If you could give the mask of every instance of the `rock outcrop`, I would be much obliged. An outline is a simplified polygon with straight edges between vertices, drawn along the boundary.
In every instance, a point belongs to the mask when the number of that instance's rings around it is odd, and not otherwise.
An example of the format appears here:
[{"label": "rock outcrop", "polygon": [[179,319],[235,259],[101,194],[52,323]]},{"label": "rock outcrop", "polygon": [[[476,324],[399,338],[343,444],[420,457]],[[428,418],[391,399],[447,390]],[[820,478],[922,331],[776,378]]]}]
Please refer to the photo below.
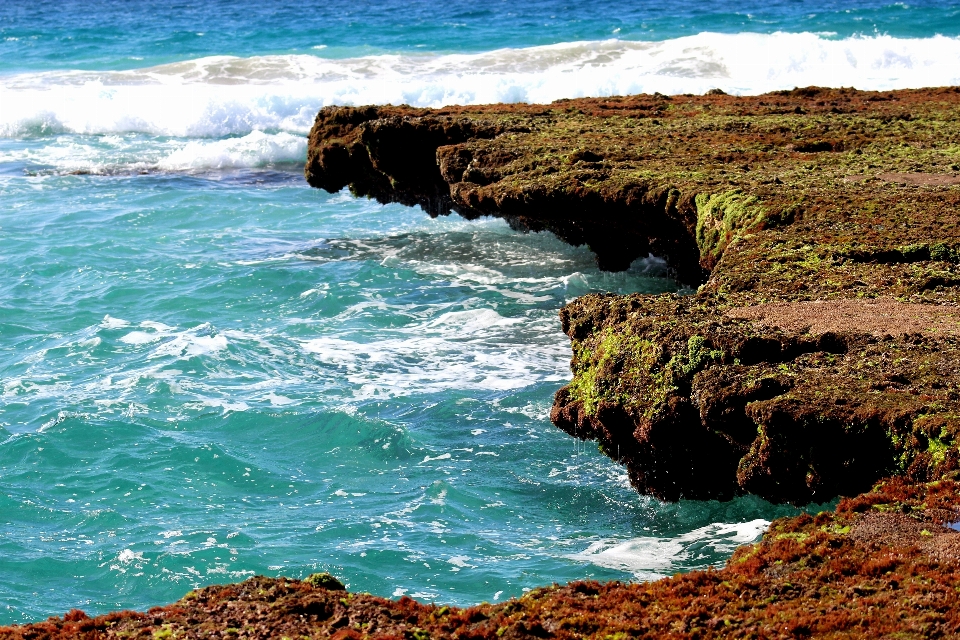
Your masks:
[{"label": "rock outcrop", "polygon": [[312,132],[306,174],[311,184],[334,191],[348,185],[357,194],[422,206],[433,215],[456,211],[468,217],[495,214],[521,229],[550,230],[570,243],[590,245],[602,268],[616,270],[651,252],[666,259],[680,281],[700,287],[694,296],[585,296],[560,313],[573,347],[573,381],[557,393],[551,419],[575,437],[597,440],[605,453],[626,466],[636,489],[661,498],[726,498],[748,491],[773,501],[803,503],[859,493],[887,474],[900,474],[917,481],[933,480],[958,469],[960,416],[960,296],[960,91],[953,88],[879,93],[809,88],[748,98],[720,95],[571,100],[547,105],[504,105],[423,110],[400,107],[323,109]]}]

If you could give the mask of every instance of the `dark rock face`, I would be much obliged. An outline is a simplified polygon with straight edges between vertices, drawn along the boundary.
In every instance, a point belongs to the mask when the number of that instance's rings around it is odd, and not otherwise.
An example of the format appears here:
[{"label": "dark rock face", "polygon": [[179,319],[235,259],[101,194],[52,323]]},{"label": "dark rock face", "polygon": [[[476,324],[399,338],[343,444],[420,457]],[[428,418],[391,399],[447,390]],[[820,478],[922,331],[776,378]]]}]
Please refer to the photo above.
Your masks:
[{"label": "dark rock face", "polygon": [[323,110],[313,130],[306,173],[312,184],[336,191],[347,183],[355,193],[422,206],[432,214],[497,215],[521,229],[550,230],[572,244],[589,244],[603,268],[620,269],[647,252],[664,256],[682,282],[702,285],[695,296],[586,296],[567,306],[560,315],[573,347],[573,381],[557,393],[551,419],[575,437],[597,440],[605,453],[625,465],[637,490],[663,498],[726,498],[748,491],[772,500],[800,503],[859,493],[890,472],[928,481],[958,468],[960,417],[960,297],[960,166],[953,150],[960,141],[960,91],[943,89],[877,93],[811,88],[748,98],[716,94],[694,97],[645,96],[567,101],[546,105],[504,105],[426,110],[395,107]]},{"label": "dark rock face", "polygon": [[430,118],[410,117],[411,109],[329,107],[320,112],[310,136],[310,145],[305,173],[308,184],[334,193],[349,185],[356,195],[371,197],[383,202],[399,202],[410,206],[419,205],[433,216],[449,213],[453,206],[449,191],[437,164],[437,148],[460,143],[473,138],[491,138],[503,131],[494,124],[451,117]]},{"label": "dark rock face", "polygon": [[[927,334],[877,335],[847,328],[815,334],[789,331],[723,314],[714,302],[697,297],[587,295],[562,310],[563,327],[574,343],[573,382],[557,393],[551,419],[572,436],[600,441],[603,451],[626,466],[636,489],[668,500],[680,498],[724,498],[747,491],[774,501],[802,503],[861,493],[886,474],[901,473],[918,480],[931,480],[957,468],[958,457],[953,438],[957,427],[960,344],[954,336],[937,335],[943,328],[930,324]],[[873,301],[850,304],[862,311],[860,320],[891,306]],[[893,313],[917,313],[939,305],[893,305]],[[827,301],[813,309],[823,315],[839,306]]]},{"label": "dark rock face", "polygon": [[[530,127],[545,119],[543,108],[512,104],[505,113],[493,108],[452,108],[432,111],[402,107],[326,108],[320,112],[312,130],[305,173],[309,184],[335,193],[347,185],[355,195],[371,197],[379,201],[419,205],[432,216],[456,212],[469,219],[487,215],[505,218],[516,229],[524,231],[550,230],[571,245],[587,245],[595,252],[600,268],[615,271],[626,269],[634,259],[652,253],[666,257],[684,282],[701,283],[706,273],[698,264],[698,250],[692,236],[695,217],[691,202],[678,202],[669,190],[640,182],[625,190],[598,191],[583,188],[581,180],[604,159],[589,150],[575,150],[569,157],[554,158],[586,173],[574,180],[556,184],[539,180],[511,189],[516,166],[540,162],[517,143],[517,136],[533,135]],[[508,140],[516,142],[516,148],[503,147]],[[549,170],[541,177],[548,177],[558,171]]]}]

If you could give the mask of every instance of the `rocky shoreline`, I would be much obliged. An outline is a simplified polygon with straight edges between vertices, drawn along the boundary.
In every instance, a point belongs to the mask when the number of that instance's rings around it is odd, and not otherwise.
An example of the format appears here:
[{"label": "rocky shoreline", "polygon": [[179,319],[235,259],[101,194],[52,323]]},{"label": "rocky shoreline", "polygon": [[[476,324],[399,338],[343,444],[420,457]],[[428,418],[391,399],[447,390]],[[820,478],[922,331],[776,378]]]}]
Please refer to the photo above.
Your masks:
[{"label": "rocky shoreline", "polygon": [[818,637],[923,638],[956,637],[960,631],[960,533],[952,525],[960,508],[960,483],[948,480],[926,484],[894,479],[863,495],[841,501],[836,512],[776,520],[759,543],[741,547],[723,569],[691,572],[649,583],[579,582],[542,588],[501,604],[461,608],[419,603],[408,597],[394,600],[346,592],[334,578],[324,574],[311,576],[304,581],[258,577],[237,584],[209,587],[189,593],[177,603],[143,612],[119,612],[91,619],[77,609],[63,617],[29,625],[0,628],[0,639],[33,640],[44,638],[138,638],[159,640],[215,638],[305,638],[426,640],[432,638],[491,640],[498,638],[598,638],[793,638]]},{"label": "rocky shoreline", "polygon": [[679,280],[697,288],[695,295],[588,295],[561,310],[563,329],[572,340],[574,381],[557,392],[551,419],[577,438],[597,440],[603,452],[624,466],[636,490],[663,499],[727,499],[744,492],[798,505],[846,495],[834,512],[775,521],[761,542],[741,548],[722,570],[697,572],[647,584],[581,583],[545,588],[504,604],[458,609],[344,593],[335,582],[257,578],[234,586],[205,588],[168,607],[91,619],[79,612],[34,625],[0,628],[0,638],[88,637],[460,637],[795,637],[831,635],[934,637],[960,634],[957,583],[960,572],[960,485],[955,480],[960,463],[960,88],[881,92],[810,88],[757,96],[645,96],[561,101],[550,105],[499,105],[428,110],[403,107],[326,108],[311,131],[305,177],[315,187],[423,207],[430,215],[499,216],[519,230],[550,230],[568,243],[589,245],[603,269],[620,270],[647,253],[664,257]]},{"label": "rocky shoreline", "polygon": [[681,282],[700,286],[695,296],[585,296],[562,309],[563,328],[572,340],[574,381],[556,394],[553,423],[576,437],[597,440],[608,455],[626,466],[636,490],[662,498],[728,498],[748,491],[775,502],[805,503],[864,492],[882,477],[897,474],[919,482],[937,479],[958,468],[960,287],[960,187],[960,92],[954,88],[879,93],[809,88],[761,96],[653,96],[565,101],[552,104],[418,110],[400,107],[323,109],[311,134],[306,176],[313,186],[422,206],[433,215],[451,212],[504,217],[519,229],[548,229],[572,244],[588,244],[602,268],[617,270],[649,252],[665,258]]}]

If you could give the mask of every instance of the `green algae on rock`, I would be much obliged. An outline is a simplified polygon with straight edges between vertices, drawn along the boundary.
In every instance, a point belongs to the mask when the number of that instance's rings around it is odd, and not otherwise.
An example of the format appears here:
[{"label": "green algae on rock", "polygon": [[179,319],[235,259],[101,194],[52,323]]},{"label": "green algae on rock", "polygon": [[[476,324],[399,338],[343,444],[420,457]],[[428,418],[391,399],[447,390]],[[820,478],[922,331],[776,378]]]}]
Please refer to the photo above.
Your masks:
[{"label": "green algae on rock", "polygon": [[[496,215],[520,229],[549,230],[570,243],[590,245],[602,268],[617,270],[649,252],[664,257],[681,281],[700,286],[695,296],[585,296],[560,313],[573,347],[573,381],[557,393],[551,418],[562,429],[580,438],[596,439],[605,453],[625,465],[637,490],[663,498],[725,498],[747,491],[771,500],[800,503],[859,493],[887,474],[900,473],[920,482],[937,478],[960,467],[960,388],[957,327],[960,243],[960,90],[953,88],[884,92],[809,88],[758,96],[643,96],[559,101],[550,105],[501,105],[428,110],[403,107],[329,108],[321,111],[311,134],[306,174],[313,186],[424,206],[430,214]],[[835,318],[827,331],[815,329],[821,311]]]}]

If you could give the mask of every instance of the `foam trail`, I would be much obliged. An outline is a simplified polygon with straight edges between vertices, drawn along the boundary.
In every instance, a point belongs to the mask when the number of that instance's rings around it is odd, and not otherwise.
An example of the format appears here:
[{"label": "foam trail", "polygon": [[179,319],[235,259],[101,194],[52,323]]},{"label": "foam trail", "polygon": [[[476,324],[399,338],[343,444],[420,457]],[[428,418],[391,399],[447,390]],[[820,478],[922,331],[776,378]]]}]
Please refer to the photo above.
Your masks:
[{"label": "foam trail", "polygon": [[103,175],[157,172],[202,172],[229,169],[250,169],[302,163],[306,155],[306,137],[285,132],[269,133],[255,130],[244,136],[209,140],[157,139],[135,134],[116,134],[101,136],[81,136],[61,135],[45,140],[46,144],[0,150],[0,164],[14,162],[24,163],[39,172],[52,172],[58,174],[88,174]]},{"label": "foam trail", "polygon": [[691,560],[698,555],[708,551],[722,555],[731,554],[737,547],[757,540],[770,523],[762,519],[756,519],[748,522],[738,523],[714,523],[677,536],[666,538],[646,536],[624,541],[604,540],[594,542],[585,551],[569,556],[574,559],[589,562],[599,566],[632,572],[640,580],[652,580],[663,577],[680,563]]},{"label": "foam trail", "polygon": [[212,169],[228,169],[260,167],[265,165],[298,162],[306,157],[306,141],[303,137],[284,132],[273,134],[267,134],[260,131],[254,131],[246,136],[213,141],[192,141],[161,159],[157,164],[157,169],[167,171],[182,171]]},{"label": "foam trail", "polygon": [[261,131],[307,133],[318,108],[332,104],[409,104],[419,106],[505,102],[549,102],[558,98],[643,93],[701,93],[715,86],[738,94],[754,94],[797,86],[849,86],[875,90],[960,84],[960,39],[940,36],[910,39],[885,36],[827,39],[811,33],[737,34],[706,33],[658,42],[593,41],[455,55],[384,55],[337,60],[304,55],[264,56],[248,58],[216,56],[132,71],[98,72],[65,71],[15,75],[0,79],[0,136],[17,137],[64,133],[97,134],[139,132],[162,136],[219,137]]}]

